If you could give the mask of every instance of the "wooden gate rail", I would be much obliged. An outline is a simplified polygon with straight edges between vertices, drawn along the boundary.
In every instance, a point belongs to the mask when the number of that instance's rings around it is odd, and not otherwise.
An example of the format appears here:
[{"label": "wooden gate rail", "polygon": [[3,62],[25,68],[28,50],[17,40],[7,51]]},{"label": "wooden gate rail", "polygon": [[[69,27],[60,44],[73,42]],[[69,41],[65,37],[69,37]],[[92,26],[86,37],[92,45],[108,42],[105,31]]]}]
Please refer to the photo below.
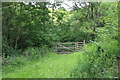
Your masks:
[{"label": "wooden gate rail", "polygon": [[[85,47],[85,40],[82,42],[65,42],[57,43],[55,51],[57,51],[55,52],[61,54],[68,53],[72,53],[77,51],[81,51],[80,50],[84,45]],[[63,50],[67,50],[67,52],[65,51],[60,51]],[[70,46],[65,46],[68,45]]]}]

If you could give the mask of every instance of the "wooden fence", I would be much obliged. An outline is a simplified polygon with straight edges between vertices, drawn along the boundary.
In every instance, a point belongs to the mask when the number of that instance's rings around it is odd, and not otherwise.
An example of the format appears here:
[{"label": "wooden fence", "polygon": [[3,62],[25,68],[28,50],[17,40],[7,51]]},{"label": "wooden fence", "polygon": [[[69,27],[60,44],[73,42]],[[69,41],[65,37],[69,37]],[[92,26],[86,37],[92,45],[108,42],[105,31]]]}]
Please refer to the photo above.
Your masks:
[{"label": "wooden fence", "polygon": [[55,49],[56,53],[61,54],[65,54],[72,53],[78,51],[80,51],[85,44],[85,40],[82,42],[63,42],[57,43],[56,48]]}]

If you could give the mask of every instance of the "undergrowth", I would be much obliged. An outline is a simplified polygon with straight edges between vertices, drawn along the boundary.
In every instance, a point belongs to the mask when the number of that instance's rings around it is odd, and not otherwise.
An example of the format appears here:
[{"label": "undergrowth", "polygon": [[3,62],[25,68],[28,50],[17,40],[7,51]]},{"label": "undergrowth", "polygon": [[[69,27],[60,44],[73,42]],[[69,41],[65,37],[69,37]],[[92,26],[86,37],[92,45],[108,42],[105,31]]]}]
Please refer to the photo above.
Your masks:
[{"label": "undergrowth", "polygon": [[[22,67],[30,64],[35,61],[40,60],[42,57],[49,56],[49,52],[53,51],[47,47],[43,46],[45,47],[40,48],[36,47],[32,48],[32,47],[27,49],[22,52],[19,52],[19,54],[12,56],[7,56],[7,58],[5,58],[4,54],[3,56],[3,60],[2,64],[3,72],[5,73],[15,71],[16,69],[20,69]],[[17,54],[15,53],[19,51],[12,50],[15,52],[11,52]],[[43,51],[44,48],[44,53]],[[27,56],[26,54],[27,52]]]},{"label": "undergrowth", "polygon": [[117,75],[117,71],[116,58],[117,52],[118,54],[117,41],[115,40],[111,40],[109,44],[107,45],[106,46],[107,42],[95,42],[87,44],[84,49],[79,53],[82,54],[78,59],[78,61],[79,59],[78,64],[71,74],[70,76],[73,78],[113,78],[118,77]]}]

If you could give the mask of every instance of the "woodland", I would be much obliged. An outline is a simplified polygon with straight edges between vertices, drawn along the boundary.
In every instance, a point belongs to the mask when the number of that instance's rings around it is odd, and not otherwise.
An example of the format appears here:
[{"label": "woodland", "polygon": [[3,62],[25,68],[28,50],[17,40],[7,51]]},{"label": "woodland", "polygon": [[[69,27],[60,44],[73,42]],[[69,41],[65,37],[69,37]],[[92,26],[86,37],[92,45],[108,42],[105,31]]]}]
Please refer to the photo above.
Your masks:
[{"label": "woodland", "polygon": [[[53,3],[47,2],[38,2],[34,3],[34,4],[30,2],[26,4],[22,2],[3,2],[2,5],[2,56],[2,70],[2,77],[5,78],[118,78],[120,73],[118,67],[116,57],[119,53],[118,42],[118,2],[75,2],[74,0],[72,8],[69,4],[65,4],[72,10],[67,10],[66,8],[61,6],[64,2],[57,2]],[[62,53],[64,54],[59,54],[55,52],[56,44],[60,42],[66,43],[67,42],[80,42],[85,40],[85,45],[78,51],[68,54]]]}]

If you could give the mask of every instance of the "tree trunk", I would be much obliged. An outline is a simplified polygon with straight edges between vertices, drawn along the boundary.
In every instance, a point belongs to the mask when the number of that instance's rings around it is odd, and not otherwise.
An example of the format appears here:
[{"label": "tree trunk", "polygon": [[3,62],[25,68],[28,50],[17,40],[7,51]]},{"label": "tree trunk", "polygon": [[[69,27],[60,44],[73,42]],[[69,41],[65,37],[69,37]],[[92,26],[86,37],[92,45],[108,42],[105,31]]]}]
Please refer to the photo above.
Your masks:
[{"label": "tree trunk", "polygon": [[42,55],[46,54],[45,53],[45,51],[43,47],[42,49]]},{"label": "tree trunk", "polygon": [[16,39],[15,48],[16,50],[17,48],[18,41],[19,37],[19,34]]}]

